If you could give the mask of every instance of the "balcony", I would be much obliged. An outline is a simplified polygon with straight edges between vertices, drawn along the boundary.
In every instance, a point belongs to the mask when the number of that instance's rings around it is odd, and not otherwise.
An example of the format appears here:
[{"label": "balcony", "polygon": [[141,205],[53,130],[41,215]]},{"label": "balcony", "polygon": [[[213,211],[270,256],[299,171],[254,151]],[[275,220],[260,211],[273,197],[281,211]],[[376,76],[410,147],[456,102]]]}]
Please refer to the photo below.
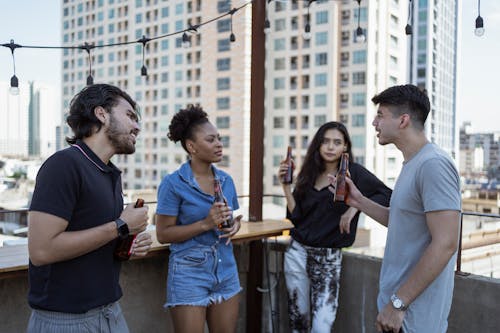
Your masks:
[{"label": "balcony", "polygon": [[[167,272],[168,249],[164,247],[153,252],[147,258],[128,261],[123,264],[120,282],[124,292],[121,304],[131,332],[174,332],[169,311],[165,312],[162,306],[165,300],[165,280]],[[253,293],[262,294],[262,332],[289,332],[286,304],[287,300],[282,265],[283,252],[286,245],[286,237],[263,239],[264,253],[263,282],[261,287],[264,292],[248,289],[250,273],[249,243],[236,243],[234,249],[239,268],[242,291],[237,332],[246,332],[248,296]],[[381,259],[346,251],[343,258],[339,307],[334,332],[375,332],[374,327],[375,318],[377,314],[376,300]],[[455,288],[450,316],[448,333],[463,332],[496,332],[500,326],[500,318],[498,314],[498,301],[500,297],[500,280],[472,275],[465,276],[459,274],[455,275]],[[3,318],[10,319],[0,321],[0,332],[25,332],[30,312],[26,299],[28,288],[27,268],[21,267],[13,271],[0,273],[0,294],[2,298],[0,309]],[[266,276],[271,277],[271,292],[266,292],[267,281]],[[10,246],[11,249],[22,245]]]}]

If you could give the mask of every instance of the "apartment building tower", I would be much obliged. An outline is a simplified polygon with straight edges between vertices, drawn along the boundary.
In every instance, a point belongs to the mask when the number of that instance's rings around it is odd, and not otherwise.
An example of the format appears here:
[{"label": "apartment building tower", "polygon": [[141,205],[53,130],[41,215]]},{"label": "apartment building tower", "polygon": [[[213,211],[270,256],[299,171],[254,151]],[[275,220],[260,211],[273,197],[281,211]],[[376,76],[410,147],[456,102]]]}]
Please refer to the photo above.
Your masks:
[{"label": "apartment building tower", "polygon": [[[90,52],[94,82],[114,84],[128,92],[139,103],[141,115],[141,133],[138,139],[135,154],[115,156],[114,161],[122,171],[124,189],[156,188],[165,174],[175,170],[188,158],[180,144],[173,144],[167,137],[169,123],[174,113],[190,104],[200,104],[208,114],[212,123],[218,127],[225,147],[225,156],[219,167],[229,172],[234,178],[238,193],[248,195],[249,171],[250,59],[251,6],[244,7],[231,16],[226,16],[189,32],[190,46],[183,47],[182,33],[175,33],[201,24],[229,12],[232,8],[242,6],[247,1],[157,0],[63,0],[63,42],[65,46],[81,45],[86,42],[98,46]],[[63,51],[63,103],[66,110],[73,95],[85,86],[89,68],[86,51],[69,49]],[[140,40],[143,36],[152,40],[146,43],[143,62],[143,43],[104,47],[99,46]],[[143,64],[147,70],[147,76],[140,75]],[[231,30],[237,39],[233,42],[229,41]],[[154,39],[169,34],[174,34],[167,37]]]}]

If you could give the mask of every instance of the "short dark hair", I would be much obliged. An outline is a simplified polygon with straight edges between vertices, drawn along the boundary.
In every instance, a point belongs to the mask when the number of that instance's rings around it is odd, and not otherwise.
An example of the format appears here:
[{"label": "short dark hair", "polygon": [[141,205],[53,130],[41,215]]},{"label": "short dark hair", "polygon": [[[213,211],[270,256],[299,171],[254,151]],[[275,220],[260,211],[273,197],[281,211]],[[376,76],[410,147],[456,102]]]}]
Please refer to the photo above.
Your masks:
[{"label": "short dark hair", "polygon": [[207,113],[203,111],[202,107],[198,105],[188,105],[186,109],[182,109],[174,115],[169,126],[169,132],[167,135],[170,140],[174,142],[180,141],[183,148],[188,152],[187,148],[185,143],[187,139],[193,139],[195,130],[198,126],[209,122]]},{"label": "short dark hair", "polygon": [[410,117],[422,128],[423,128],[428,115],[430,111],[430,102],[428,97],[426,91],[421,89],[414,85],[408,84],[404,85],[399,85],[388,88],[372,98],[372,102],[375,104],[385,105],[390,107],[394,106],[398,108],[391,107],[391,111],[399,115],[406,113],[410,114]]},{"label": "short dark hair", "polygon": [[126,100],[138,114],[136,102],[125,92],[118,87],[107,84],[95,84],[87,86],[74,96],[70,103],[69,113],[66,119],[67,123],[71,128],[74,134],[72,137],[67,137],[66,140],[69,144],[74,144],[76,141],[92,135],[95,128],[99,131],[102,126],[101,121],[96,117],[94,112],[95,108],[101,106],[109,113],[112,111],[112,107],[117,105],[120,97]]}]

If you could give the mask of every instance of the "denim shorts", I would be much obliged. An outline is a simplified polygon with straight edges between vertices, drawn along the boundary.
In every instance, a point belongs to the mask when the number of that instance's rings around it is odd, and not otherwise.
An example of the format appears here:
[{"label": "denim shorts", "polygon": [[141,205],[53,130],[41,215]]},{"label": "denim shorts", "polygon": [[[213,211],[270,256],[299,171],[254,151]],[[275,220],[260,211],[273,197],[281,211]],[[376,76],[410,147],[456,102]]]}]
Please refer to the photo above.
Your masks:
[{"label": "denim shorts", "polygon": [[211,246],[200,244],[178,252],[171,253],[169,260],[169,266],[167,280],[167,301],[164,306],[169,307],[182,305],[199,306],[207,307],[211,304],[217,304],[229,299],[237,294],[241,291],[237,267],[232,250],[232,247],[228,247],[217,243]]}]

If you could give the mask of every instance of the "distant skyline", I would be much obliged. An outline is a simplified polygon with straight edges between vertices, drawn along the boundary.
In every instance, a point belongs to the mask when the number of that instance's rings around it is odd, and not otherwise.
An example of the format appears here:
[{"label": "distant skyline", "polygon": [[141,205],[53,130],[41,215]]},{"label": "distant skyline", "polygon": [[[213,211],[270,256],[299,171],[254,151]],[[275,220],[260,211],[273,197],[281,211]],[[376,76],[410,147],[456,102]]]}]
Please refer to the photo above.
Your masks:
[{"label": "distant skyline", "polygon": [[[465,121],[471,121],[474,131],[500,131],[500,107],[496,99],[498,92],[498,85],[497,81],[500,76],[500,67],[498,63],[500,58],[500,44],[497,40],[500,36],[500,1],[490,0],[481,2],[481,15],[484,19],[485,33],[481,38],[474,35],[474,23],[477,16],[477,0],[461,1],[462,8],[461,27],[461,48],[458,61],[457,121],[458,128]],[[38,1],[34,0],[18,0],[16,1],[2,1],[0,15],[0,44],[9,43],[11,39],[21,45],[61,46],[61,0]],[[20,82],[37,81],[60,87],[61,83],[61,50],[19,48],[15,50],[16,72]],[[12,57],[8,48],[0,47],[0,81],[9,82],[12,72]]]}]

